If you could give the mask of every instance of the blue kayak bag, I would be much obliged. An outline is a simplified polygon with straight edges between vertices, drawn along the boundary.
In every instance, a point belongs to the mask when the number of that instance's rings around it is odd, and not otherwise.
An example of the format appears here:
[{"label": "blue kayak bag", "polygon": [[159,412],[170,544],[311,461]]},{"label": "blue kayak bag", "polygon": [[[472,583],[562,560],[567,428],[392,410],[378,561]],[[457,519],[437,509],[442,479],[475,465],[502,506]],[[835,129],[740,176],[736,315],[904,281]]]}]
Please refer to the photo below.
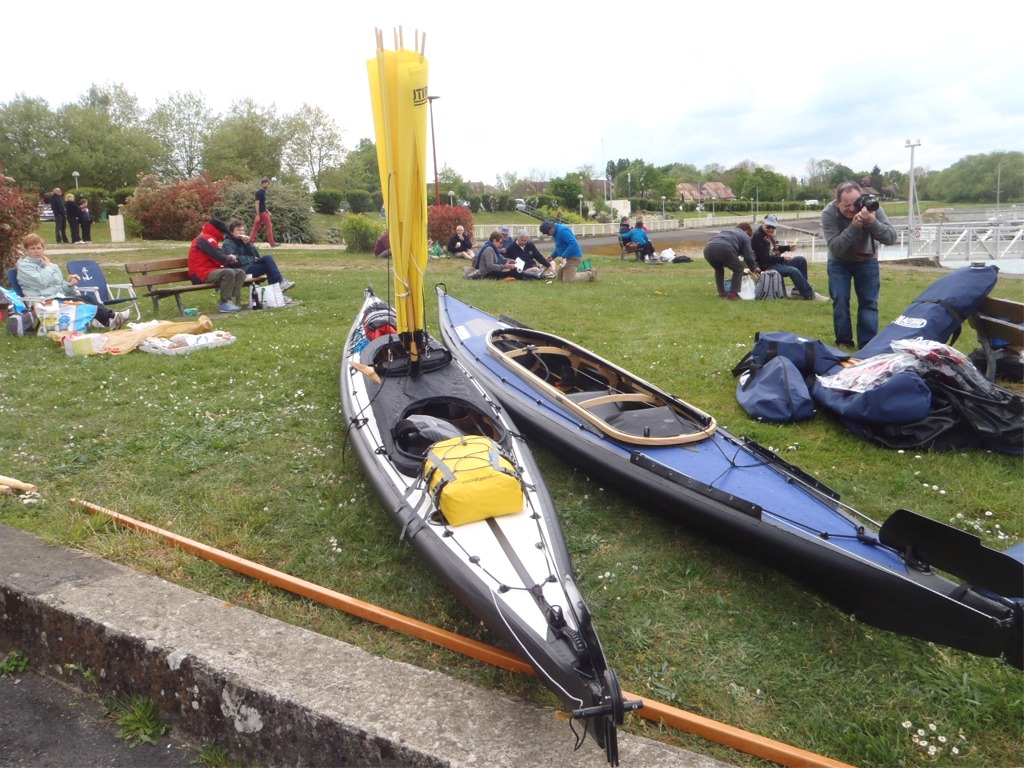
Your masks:
[{"label": "blue kayak bag", "polygon": [[791,423],[808,420],[815,415],[815,406],[803,377],[793,362],[788,357],[778,356],[771,359],[762,366],[742,374],[737,385],[737,400],[746,413],[752,417],[763,421],[777,423]]},{"label": "blue kayak bag", "polygon": [[752,350],[742,359],[732,371],[735,377],[748,370],[753,370],[776,357],[784,357],[793,362],[800,373],[805,376],[813,374],[823,375],[836,372],[840,363],[848,359],[849,355],[836,348],[827,345],[820,340],[803,337],[791,332],[777,331],[773,332],[757,332]]},{"label": "blue kayak bag", "polygon": [[844,418],[880,425],[891,424],[908,424],[925,418],[932,410],[932,392],[920,375],[911,371],[901,371],[877,386],[864,392],[853,392],[825,387],[816,380],[811,383],[810,392],[814,402]]},{"label": "blue kayak bag", "polygon": [[998,267],[973,264],[971,267],[957,269],[935,281],[912,302],[903,313],[887,326],[857,353],[857,357],[863,359],[892,352],[891,342],[917,338],[951,344],[958,337],[962,324],[972,315],[976,313],[995,285],[998,278]]}]

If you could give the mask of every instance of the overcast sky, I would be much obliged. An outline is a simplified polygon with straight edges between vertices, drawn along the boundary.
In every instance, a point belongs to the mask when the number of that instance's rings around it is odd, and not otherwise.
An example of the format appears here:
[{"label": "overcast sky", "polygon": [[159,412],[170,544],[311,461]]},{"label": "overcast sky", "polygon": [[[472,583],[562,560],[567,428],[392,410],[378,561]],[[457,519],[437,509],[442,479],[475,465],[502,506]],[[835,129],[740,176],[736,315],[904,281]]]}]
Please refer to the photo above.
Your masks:
[{"label": "overcast sky", "polygon": [[53,109],[78,100],[92,84],[123,84],[147,111],[174,91],[201,93],[215,112],[225,112],[232,101],[247,97],[288,114],[306,103],[322,107],[336,119],[348,148],[373,135],[365,61],[375,55],[374,28],[383,29],[388,49],[400,25],[410,48],[417,30],[425,34],[434,107],[437,159],[469,181],[493,182],[501,172],[550,179],[589,164],[600,177],[607,160],[639,158],[656,166],[676,162],[730,167],[746,159],[790,176],[805,177],[809,159],[829,159],[860,170],[910,170],[908,140],[919,141],[914,165],[940,171],[966,155],[1024,149],[1024,49],[1017,40],[1024,15],[1018,5],[982,1],[948,7],[908,2],[598,3],[522,0],[507,3],[407,0],[359,3],[292,0],[238,2],[180,0],[156,5],[118,0],[89,3],[52,0],[46,4],[18,2],[5,6],[0,103],[20,95],[45,98]]}]

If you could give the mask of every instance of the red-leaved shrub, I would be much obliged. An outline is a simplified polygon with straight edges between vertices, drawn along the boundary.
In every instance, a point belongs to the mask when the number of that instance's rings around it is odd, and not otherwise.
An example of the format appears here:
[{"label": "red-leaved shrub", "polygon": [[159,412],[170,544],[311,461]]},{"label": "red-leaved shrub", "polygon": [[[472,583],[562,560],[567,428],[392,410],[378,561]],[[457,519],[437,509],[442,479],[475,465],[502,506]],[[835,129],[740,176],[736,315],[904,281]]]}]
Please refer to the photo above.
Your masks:
[{"label": "red-leaved shrub", "polygon": [[197,236],[204,222],[210,218],[212,209],[223,197],[226,186],[230,183],[231,179],[215,181],[206,175],[167,184],[161,183],[156,176],[144,176],[135,191],[125,204],[125,210],[134,228],[143,239],[166,240],[192,240]]},{"label": "red-leaved shrub", "polygon": [[23,190],[14,185],[14,180],[0,172],[0,261],[3,270],[0,276],[6,285],[6,270],[14,266],[17,260],[17,255],[25,235],[33,231],[37,224],[38,212],[38,200],[36,195]]},{"label": "red-leaved shrub", "polygon": [[446,246],[451,236],[455,234],[456,227],[461,224],[471,234],[473,230],[473,219],[471,211],[467,208],[459,206],[440,206],[434,205],[428,207],[428,239],[441,242],[442,246]]}]

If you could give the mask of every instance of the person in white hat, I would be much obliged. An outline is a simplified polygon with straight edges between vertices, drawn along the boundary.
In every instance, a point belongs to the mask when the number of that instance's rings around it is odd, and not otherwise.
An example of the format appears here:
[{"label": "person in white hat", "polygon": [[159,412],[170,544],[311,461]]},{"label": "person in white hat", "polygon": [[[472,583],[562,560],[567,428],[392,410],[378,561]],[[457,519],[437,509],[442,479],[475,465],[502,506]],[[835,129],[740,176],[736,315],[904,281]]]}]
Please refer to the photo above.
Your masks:
[{"label": "person in white hat", "polygon": [[809,283],[806,258],[802,256],[782,255],[795,250],[795,245],[778,245],[776,238],[778,223],[776,214],[769,214],[764,219],[761,225],[752,237],[751,244],[760,271],[774,270],[784,277],[788,277],[794,283],[790,298],[800,298],[805,300],[828,301],[827,297],[817,293]]}]

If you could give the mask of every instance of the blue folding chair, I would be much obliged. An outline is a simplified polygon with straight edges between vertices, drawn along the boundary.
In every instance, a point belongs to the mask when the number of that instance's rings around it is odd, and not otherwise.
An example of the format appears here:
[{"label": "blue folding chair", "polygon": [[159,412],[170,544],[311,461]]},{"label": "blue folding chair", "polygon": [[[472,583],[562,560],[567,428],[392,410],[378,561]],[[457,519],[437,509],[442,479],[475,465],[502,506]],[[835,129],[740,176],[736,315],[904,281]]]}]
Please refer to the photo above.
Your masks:
[{"label": "blue folding chair", "polygon": [[17,294],[23,298],[25,297],[23,292],[17,279],[17,268],[11,268],[6,271],[7,277],[11,287]]},{"label": "blue folding chair", "polygon": [[141,320],[141,313],[134,287],[130,284],[108,284],[101,268],[95,260],[72,260],[67,263],[67,274],[76,274],[81,278],[76,287],[79,291],[89,290],[95,293],[98,300],[107,306],[113,306],[127,302],[131,302],[134,307],[137,322]]}]

